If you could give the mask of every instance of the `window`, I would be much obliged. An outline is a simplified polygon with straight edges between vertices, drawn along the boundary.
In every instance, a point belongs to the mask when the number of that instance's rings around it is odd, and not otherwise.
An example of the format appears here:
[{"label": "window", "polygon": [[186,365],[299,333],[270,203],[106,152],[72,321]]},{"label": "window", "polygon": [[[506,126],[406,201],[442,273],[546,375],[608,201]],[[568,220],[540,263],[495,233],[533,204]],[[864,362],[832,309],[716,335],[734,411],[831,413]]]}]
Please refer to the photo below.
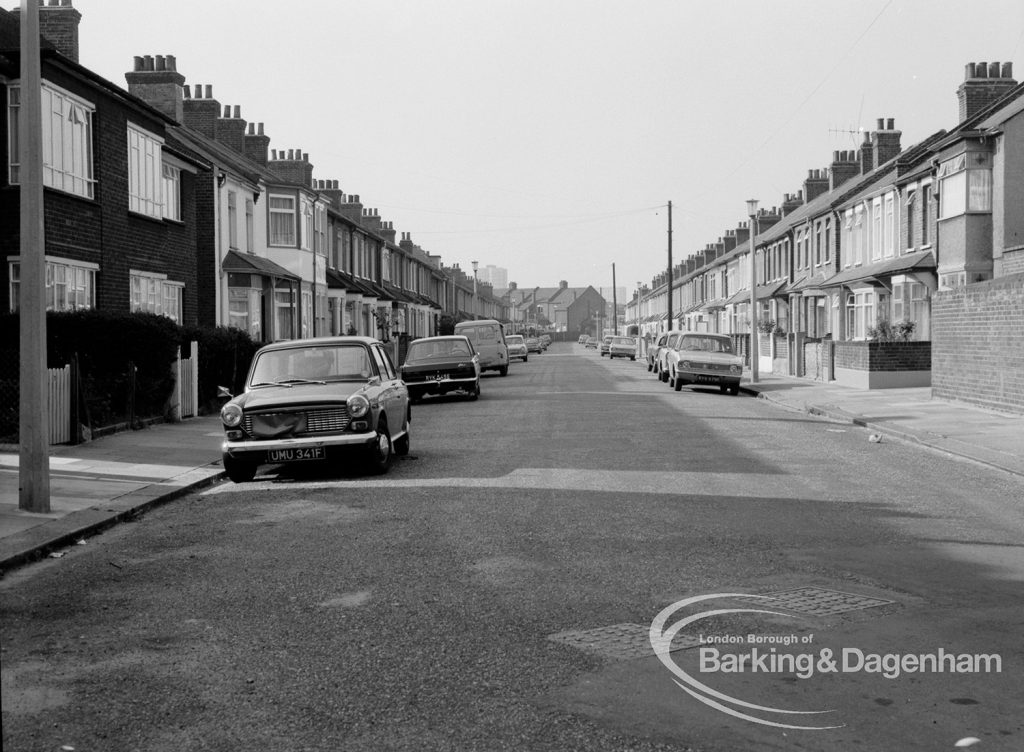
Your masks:
[{"label": "window", "polygon": [[237,193],[234,191],[228,191],[228,223],[229,249],[238,250],[238,226]]},{"label": "window", "polygon": [[269,199],[270,227],[270,244],[281,246],[296,246],[296,200],[293,196],[271,195]]},{"label": "window", "polygon": [[[95,264],[47,257],[45,263],[45,279],[44,298],[46,309],[57,311],[73,310],[94,307],[95,295],[95,274],[99,267]],[[20,262],[17,257],[9,257],[10,300],[12,312],[18,309],[20,290]]]},{"label": "window", "polygon": [[938,171],[940,183],[939,192],[940,218],[944,219],[970,212],[991,212],[992,186],[991,157],[988,153],[974,152],[969,154],[961,154],[941,164]]},{"label": "window", "polygon": [[869,289],[857,290],[847,296],[847,330],[846,335],[847,339],[855,339],[859,340],[867,338],[867,330],[874,326],[874,291]]},{"label": "window", "polygon": [[932,196],[931,185],[928,184],[921,187],[921,196],[919,213],[921,224],[921,230],[920,234],[922,247],[930,244],[930,209],[932,201]]},{"label": "window", "polygon": [[130,310],[134,312],[143,311],[165,316],[176,322],[181,322],[182,309],[183,283],[167,280],[166,275],[130,270]]},{"label": "window", "polygon": [[882,251],[885,258],[892,258],[895,252],[897,229],[895,222],[895,206],[894,195],[890,193],[885,197],[884,204]]},{"label": "window", "polygon": [[246,199],[245,204],[245,216],[246,252],[250,253],[254,253],[254,240],[253,236],[254,230],[254,202],[250,199]]},{"label": "window", "polygon": [[318,255],[326,256],[328,251],[326,229],[327,222],[326,215],[326,207],[321,204],[314,205],[314,250]]},{"label": "window", "polygon": [[[93,198],[94,192],[92,144],[93,105],[44,81],[41,88],[42,110],[42,140],[43,182],[45,186],[87,198]],[[9,177],[11,185],[19,183],[19,150],[18,115],[20,107],[20,86],[13,86],[8,88],[8,115]]]},{"label": "window", "polygon": [[181,221],[180,174],[180,169],[165,162],[162,166],[163,179],[164,217],[171,220]]},{"label": "window", "polygon": [[129,123],[127,130],[128,146],[129,197],[129,209],[134,212],[153,217],[163,217],[162,184],[162,140]]},{"label": "window", "polygon": [[870,211],[872,216],[871,226],[872,230],[869,240],[870,252],[870,257],[871,261],[878,261],[881,257],[884,234],[884,217],[882,209],[882,200],[879,198],[873,201],[870,207]]},{"label": "window", "polygon": [[229,300],[228,325],[248,332],[255,341],[262,341],[261,312],[261,282],[262,278],[256,275],[228,273],[228,296]]},{"label": "window", "polygon": [[274,296],[274,303],[276,314],[276,327],[275,338],[280,339],[289,339],[293,338],[294,309],[293,304],[293,289],[287,280],[278,279],[275,285]]}]

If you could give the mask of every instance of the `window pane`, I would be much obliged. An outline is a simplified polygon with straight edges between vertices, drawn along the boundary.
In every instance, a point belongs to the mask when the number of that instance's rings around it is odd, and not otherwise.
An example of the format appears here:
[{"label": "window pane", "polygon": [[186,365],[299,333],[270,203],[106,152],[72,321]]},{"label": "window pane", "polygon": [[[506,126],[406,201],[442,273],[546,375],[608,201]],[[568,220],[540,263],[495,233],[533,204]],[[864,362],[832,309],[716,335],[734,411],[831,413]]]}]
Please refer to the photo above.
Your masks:
[{"label": "window pane", "polygon": [[990,170],[975,169],[967,171],[968,179],[968,209],[974,211],[991,211],[992,183],[992,174]]}]

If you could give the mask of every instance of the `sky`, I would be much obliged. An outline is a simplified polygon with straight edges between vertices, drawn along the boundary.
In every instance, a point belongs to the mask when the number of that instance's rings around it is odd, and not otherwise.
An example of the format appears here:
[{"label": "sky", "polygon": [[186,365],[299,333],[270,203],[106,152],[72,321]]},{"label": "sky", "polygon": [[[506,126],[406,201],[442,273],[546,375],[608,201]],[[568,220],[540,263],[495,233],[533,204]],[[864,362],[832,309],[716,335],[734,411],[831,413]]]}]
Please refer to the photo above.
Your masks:
[{"label": "sky", "polygon": [[307,151],[317,179],[333,180],[446,264],[503,266],[518,286],[612,286],[633,290],[666,268],[670,201],[673,259],[679,262],[745,221],[747,198],[768,209],[802,188],[808,170],[826,168],[835,150],[856,149],[879,118],[894,118],[904,149],[958,122],[957,90],[968,62],[1013,62],[1015,79],[1024,79],[1024,1],[980,0],[967,4],[914,0],[727,0],[717,3],[680,0],[225,0],[72,0],[81,14],[80,63],[123,88],[135,55],[174,55],[187,84],[209,85],[221,105],[239,105],[243,120],[264,123],[271,148]]}]

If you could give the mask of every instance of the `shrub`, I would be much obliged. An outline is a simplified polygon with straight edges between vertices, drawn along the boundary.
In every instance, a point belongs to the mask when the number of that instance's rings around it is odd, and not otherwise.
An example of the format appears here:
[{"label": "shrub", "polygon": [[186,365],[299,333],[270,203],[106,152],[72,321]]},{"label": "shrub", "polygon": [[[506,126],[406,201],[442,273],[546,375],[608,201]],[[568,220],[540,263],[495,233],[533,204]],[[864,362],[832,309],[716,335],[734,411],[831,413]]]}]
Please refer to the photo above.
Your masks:
[{"label": "shrub", "polygon": [[894,324],[885,319],[879,318],[874,327],[868,327],[866,334],[869,339],[882,342],[893,342],[906,341],[910,340],[916,327],[916,322],[908,319],[904,319]]}]

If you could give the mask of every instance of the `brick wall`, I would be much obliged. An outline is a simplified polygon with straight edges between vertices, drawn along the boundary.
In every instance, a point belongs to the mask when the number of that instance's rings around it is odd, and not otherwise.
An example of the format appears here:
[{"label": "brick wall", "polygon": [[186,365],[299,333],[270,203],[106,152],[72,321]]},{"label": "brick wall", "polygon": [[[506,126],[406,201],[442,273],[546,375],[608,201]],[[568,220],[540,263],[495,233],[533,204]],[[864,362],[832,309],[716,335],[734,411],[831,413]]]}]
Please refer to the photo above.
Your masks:
[{"label": "brick wall", "polygon": [[1024,272],[935,294],[932,302],[933,393],[936,397],[959,400],[997,409],[1024,413]]},{"label": "brick wall", "polygon": [[927,341],[895,342],[856,341],[852,342],[835,342],[835,367],[874,372],[889,371],[928,371],[931,367],[932,343]]},{"label": "brick wall", "polygon": [[1002,274],[999,276],[1006,276],[1024,273],[1024,250],[1010,252],[1004,252],[1002,259]]}]

